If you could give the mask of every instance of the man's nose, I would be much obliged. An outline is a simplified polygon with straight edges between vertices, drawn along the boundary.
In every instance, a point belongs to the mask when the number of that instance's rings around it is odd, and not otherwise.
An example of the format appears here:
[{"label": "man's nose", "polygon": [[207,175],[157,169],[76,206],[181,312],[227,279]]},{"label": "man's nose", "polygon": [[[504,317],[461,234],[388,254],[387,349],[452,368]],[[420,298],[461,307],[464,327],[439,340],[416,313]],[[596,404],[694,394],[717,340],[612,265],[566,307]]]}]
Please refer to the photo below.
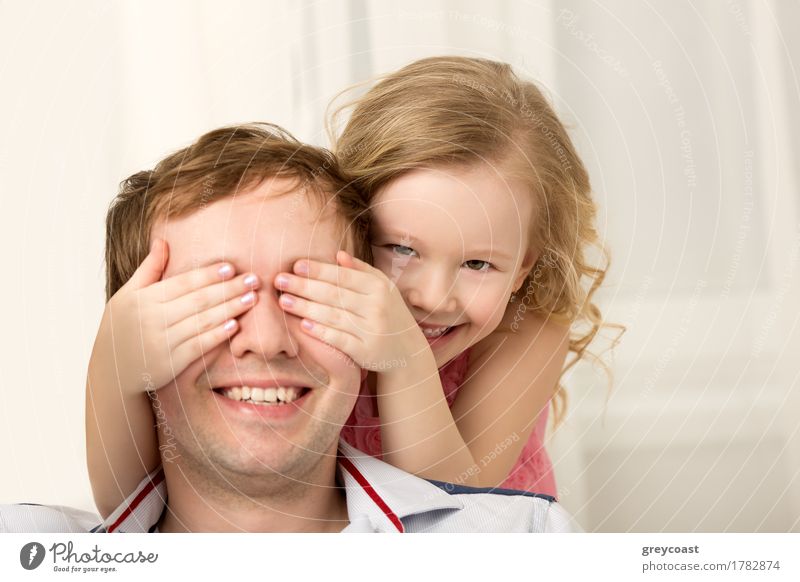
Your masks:
[{"label": "man's nose", "polygon": [[230,343],[232,353],[235,357],[240,358],[251,352],[267,360],[271,359],[277,356],[297,357],[297,345],[292,331],[300,321],[292,321],[294,316],[288,314],[280,308],[277,301],[278,297],[276,290],[272,286],[258,291],[258,300],[255,305],[238,318],[239,329],[232,338]]},{"label": "man's nose", "polygon": [[414,277],[406,291],[406,300],[408,304],[425,313],[444,312],[451,312],[457,309],[457,301],[454,286],[455,282],[453,277],[449,276],[445,269],[424,269],[416,272]]}]

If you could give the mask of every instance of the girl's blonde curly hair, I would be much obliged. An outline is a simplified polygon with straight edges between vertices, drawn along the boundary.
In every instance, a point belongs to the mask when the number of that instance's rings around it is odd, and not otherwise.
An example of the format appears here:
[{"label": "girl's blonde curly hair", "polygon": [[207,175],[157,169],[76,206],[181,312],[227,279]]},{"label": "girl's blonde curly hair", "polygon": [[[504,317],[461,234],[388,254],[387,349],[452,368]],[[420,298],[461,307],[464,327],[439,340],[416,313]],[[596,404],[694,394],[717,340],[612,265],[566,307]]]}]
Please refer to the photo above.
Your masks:
[{"label": "girl's blonde curly hair", "polygon": [[[587,355],[599,361],[611,378],[608,367],[586,349],[605,322],[592,297],[603,281],[609,265],[609,253],[601,244],[595,227],[596,207],[592,198],[589,176],[565,129],[540,89],[534,83],[519,79],[508,64],[483,59],[447,56],[421,59],[379,79],[366,93],[341,105],[335,105],[352,87],[335,96],[328,119],[328,133],[343,170],[348,173],[370,201],[392,180],[413,169],[457,164],[464,165],[484,161],[501,167],[506,177],[520,178],[529,184],[531,194],[537,197],[538,221],[531,221],[530,245],[541,254],[519,291],[525,296],[507,307],[557,319],[571,326],[569,349],[574,355],[561,374]],[[560,382],[553,400],[555,425],[559,424],[566,412],[567,394]],[[586,250],[593,246],[600,250],[604,264],[594,267],[587,261]],[[344,113],[350,116],[344,128],[338,131]]]}]

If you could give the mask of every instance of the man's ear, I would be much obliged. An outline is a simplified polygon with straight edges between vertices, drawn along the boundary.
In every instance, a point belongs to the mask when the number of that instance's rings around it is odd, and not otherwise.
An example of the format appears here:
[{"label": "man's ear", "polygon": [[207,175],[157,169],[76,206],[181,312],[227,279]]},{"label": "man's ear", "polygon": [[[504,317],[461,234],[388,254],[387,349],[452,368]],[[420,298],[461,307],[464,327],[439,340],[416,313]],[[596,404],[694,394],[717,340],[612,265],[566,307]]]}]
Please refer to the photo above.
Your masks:
[{"label": "man's ear", "polygon": [[526,277],[529,275],[537,261],[541,253],[537,250],[529,248],[519,268],[512,288],[514,293],[519,291]]}]

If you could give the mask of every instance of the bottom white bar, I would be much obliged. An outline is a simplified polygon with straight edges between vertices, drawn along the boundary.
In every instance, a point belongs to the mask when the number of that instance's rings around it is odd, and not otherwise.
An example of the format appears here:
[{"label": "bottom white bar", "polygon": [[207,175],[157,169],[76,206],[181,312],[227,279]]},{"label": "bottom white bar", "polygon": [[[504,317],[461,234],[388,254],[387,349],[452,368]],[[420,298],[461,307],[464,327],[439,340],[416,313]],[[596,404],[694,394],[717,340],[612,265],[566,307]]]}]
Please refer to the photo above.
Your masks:
[{"label": "bottom white bar", "polygon": [[0,539],[0,580],[101,578],[107,580],[161,580],[194,575],[203,580],[241,575],[251,577],[298,576],[322,581],[383,580],[408,579],[424,581],[440,575],[450,580],[557,580],[581,576],[585,580],[800,580],[800,534],[573,534],[551,535],[521,534],[394,535],[270,534],[1,534]]}]

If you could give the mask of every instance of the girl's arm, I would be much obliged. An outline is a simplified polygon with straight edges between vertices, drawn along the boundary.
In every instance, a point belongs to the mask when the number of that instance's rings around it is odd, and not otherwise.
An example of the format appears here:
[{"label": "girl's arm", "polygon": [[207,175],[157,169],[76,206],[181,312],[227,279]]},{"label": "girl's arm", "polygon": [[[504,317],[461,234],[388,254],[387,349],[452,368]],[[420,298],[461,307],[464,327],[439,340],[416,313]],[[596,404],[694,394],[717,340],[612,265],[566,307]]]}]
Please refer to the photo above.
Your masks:
[{"label": "girl's arm", "polygon": [[472,348],[466,380],[460,388],[452,408],[447,405],[434,362],[378,374],[378,399],[384,460],[422,477],[473,486],[492,487],[500,485],[507,477],[528,440],[540,413],[555,393],[569,345],[569,328],[529,313],[516,332],[495,331]]},{"label": "girl's arm", "polygon": [[413,357],[409,358],[409,365],[380,372],[377,379],[377,402],[381,424],[381,437],[383,460],[404,470],[424,478],[481,487],[480,472],[475,462],[475,456],[456,424],[445,397],[435,359],[425,338],[420,331],[422,340]]},{"label": "girl's arm", "polygon": [[118,377],[113,350],[108,350],[110,344],[104,339],[102,331],[98,335],[90,360],[86,386],[86,439],[88,472],[96,505],[103,519],[107,518],[135,488],[145,476],[156,468],[160,461],[157,441],[149,399],[144,391],[136,393],[123,387],[124,382]]},{"label": "girl's arm", "polygon": [[[87,375],[86,396],[86,432],[87,464],[95,502],[102,517],[107,518],[160,462],[156,431],[148,393],[169,383],[192,362],[233,335],[239,327],[234,318],[251,308],[258,298],[252,290],[260,285],[251,273],[236,277],[232,266],[222,269],[223,263],[189,271],[161,281],[169,250],[164,241],[156,240],[151,251],[131,278],[107,303],[94,346]],[[252,295],[252,302],[241,302],[242,294]]]},{"label": "girl's arm", "polygon": [[527,442],[541,412],[555,394],[569,348],[569,326],[529,312],[516,331],[503,331],[504,325],[472,348],[466,378],[459,390],[452,408],[452,413],[460,433],[469,446],[474,457],[480,464],[479,482],[485,487],[497,487],[507,478]]}]

